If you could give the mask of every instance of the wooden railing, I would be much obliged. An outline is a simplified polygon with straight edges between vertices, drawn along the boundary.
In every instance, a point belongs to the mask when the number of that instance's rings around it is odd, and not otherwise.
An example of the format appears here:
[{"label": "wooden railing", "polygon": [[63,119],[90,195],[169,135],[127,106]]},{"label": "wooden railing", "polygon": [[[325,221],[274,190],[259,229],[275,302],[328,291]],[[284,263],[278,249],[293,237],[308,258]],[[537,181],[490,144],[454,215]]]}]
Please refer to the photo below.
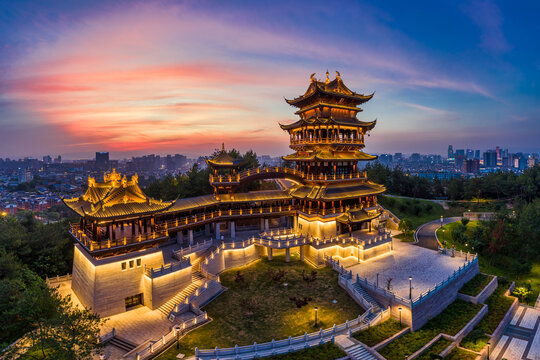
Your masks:
[{"label": "wooden railing", "polygon": [[304,137],[303,139],[291,139],[290,142],[291,145],[325,144],[348,145],[354,144],[357,145],[364,145],[364,139],[357,139],[335,138],[313,138],[309,139]]},{"label": "wooden railing", "polygon": [[366,172],[358,172],[346,174],[311,174],[289,168],[275,166],[277,167],[261,167],[247,170],[231,175],[210,175],[209,179],[210,183],[217,184],[215,183],[224,184],[236,184],[252,176],[265,173],[272,174],[288,174],[309,181],[327,181],[344,180],[363,179],[367,177]]},{"label": "wooden railing", "polygon": [[84,232],[80,230],[80,224],[70,224],[70,233],[75,238],[90,251],[94,251],[110,249],[121,247],[138,243],[142,243],[157,240],[168,237],[168,232],[166,228],[156,225],[156,230],[149,233],[142,234],[131,236],[123,236],[113,240],[109,239],[104,239],[100,241],[95,241],[93,238],[93,234],[86,229]]},{"label": "wooden railing", "polygon": [[285,213],[295,211],[295,207],[291,205],[286,205],[282,206],[260,207],[258,208],[221,210],[184,217],[162,223],[166,229],[180,229],[184,227],[199,224],[203,224],[212,220],[241,216],[250,216]]}]

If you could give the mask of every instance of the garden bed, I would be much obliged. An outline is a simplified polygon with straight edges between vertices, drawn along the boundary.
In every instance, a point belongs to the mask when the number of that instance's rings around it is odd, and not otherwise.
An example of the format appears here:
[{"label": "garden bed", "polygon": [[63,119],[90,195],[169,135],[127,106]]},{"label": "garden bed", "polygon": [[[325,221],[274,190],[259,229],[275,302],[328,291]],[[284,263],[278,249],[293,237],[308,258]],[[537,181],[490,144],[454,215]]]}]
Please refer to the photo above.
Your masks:
[{"label": "garden bed", "polygon": [[464,350],[456,347],[443,359],[448,360],[475,360],[478,355],[476,353]]},{"label": "garden bed", "polygon": [[489,275],[479,273],[462,287],[459,291],[460,293],[474,297],[478,296],[482,291],[490,282],[494,277]]},{"label": "garden bed", "polygon": [[353,337],[363,343],[371,347],[379,343],[384,340],[389,338],[406,327],[402,324],[401,326],[399,322],[391,318],[384,322],[364,330],[354,333]]},{"label": "garden bed", "polygon": [[405,353],[412,354],[417,351],[439,334],[442,333],[452,336],[456,335],[481,309],[484,305],[480,304],[473,304],[458,299],[451,304],[442,312],[423,326],[422,328],[417,331],[407,334],[391,343],[378,352],[389,360],[402,360]]},{"label": "garden bed", "polygon": [[440,339],[435,342],[432,346],[424,351],[420,356],[416,357],[416,359],[421,360],[428,360],[432,359],[431,355],[433,354],[437,355],[440,353],[449,346],[452,342],[442,337]]},{"label": "garden bed", "polygon": [[[267,342],[273,339],[278,340],[313,332],[320,328],[329,328],[336,324],[340,324],[357,317],[365,311],[338,285],[337,273],[328,268],[315,270],[305,263],[298,261],[285,262],[284,256],[275,256],[273,260],[262,259],[249,265],[224,272],[220,276],[222,284],[229,289],[204,308],[213,321],[191,332],[180,340],[181,352],[188,356],[194,354],[195,347],[202,349],[212,349],[217,346],[221,348]],[[175,359],[178,352],[175,348],[168,350],[157,359]],[[315,271],[317,279],[308,283],[303,278],[303,270],[305,276]],[[314,327],[314,306],[318,306],[318,328]],[[307,304],[298,308],[296,302],[302,303],[306,299]],[[286,272],[280,279],[278,271]]]}]

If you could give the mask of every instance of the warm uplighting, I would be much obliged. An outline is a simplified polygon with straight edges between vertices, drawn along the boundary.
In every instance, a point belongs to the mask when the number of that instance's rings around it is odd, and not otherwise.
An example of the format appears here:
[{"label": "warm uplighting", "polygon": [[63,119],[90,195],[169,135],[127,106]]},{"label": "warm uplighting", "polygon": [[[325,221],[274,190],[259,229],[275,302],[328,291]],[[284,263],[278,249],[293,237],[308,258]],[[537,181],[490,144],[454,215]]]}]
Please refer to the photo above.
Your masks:
[{"label": "warm uplighting", "polygon": [[7,215],[7,211],[6,213],[5,211],[1,213],[2,218],[3,217],[6,217]]}]

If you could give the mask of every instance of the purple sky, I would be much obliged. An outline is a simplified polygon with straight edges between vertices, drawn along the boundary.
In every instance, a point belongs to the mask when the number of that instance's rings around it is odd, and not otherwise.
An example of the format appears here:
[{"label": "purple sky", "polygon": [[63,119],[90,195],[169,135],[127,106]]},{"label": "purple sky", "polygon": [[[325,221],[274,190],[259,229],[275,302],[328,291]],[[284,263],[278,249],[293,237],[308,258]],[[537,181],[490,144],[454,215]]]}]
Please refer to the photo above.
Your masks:
[{"label": "purple sky", "polygon": [[358,117],[364,121],[379,119],[367,142],[367,152],[445,153],[449,143],[456,148],[488,149],[498,145],[513,151],[540,152],[540,27],[538,2],[500,3],[488,1],[457,2],[386,2],[375,5],[367,2],[282,2],[206,1],[104,2],[54,1],[42,2],[18,1],[0,4],[0,157],[38,156],[45,154],[61,154],[66,158],[92,157],[95,151],[110,151],[113,158],[149,153],[208,154],[222,143],[244,151],[251,148],[260,154],[281,155],[288,153],[288,137],[277,124],[295,121],[294,110],[282,100],[303,94],[314,71],[321,79],[328,68],[332,77],[338,69],[349,88],[361,93],[377,92]]}]

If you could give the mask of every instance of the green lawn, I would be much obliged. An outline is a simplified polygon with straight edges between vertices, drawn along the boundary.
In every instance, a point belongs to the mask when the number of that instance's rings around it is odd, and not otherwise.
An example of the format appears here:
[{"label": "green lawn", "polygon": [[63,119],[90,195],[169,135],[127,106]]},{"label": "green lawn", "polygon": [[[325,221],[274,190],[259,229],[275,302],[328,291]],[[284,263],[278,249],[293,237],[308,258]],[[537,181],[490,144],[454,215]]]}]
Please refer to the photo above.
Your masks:
[{"label": "green lawn", "polygon": [[478,355],[475,353],[460,349],[456,347],[450,353],[450,354],[443,359],[447,360],[475,360]]},{"label": "green lawn", "polygon": [[[191,332],[180,340],[181,352],[187,355],[193,354],[195,347],[210,349],[216,347],[234,347],[235,344],[244,345],[282,339],[315,331],[319,328],[327,328],[357,317],[364,312],[338,284],[337,273],[328,268],[316,269],[317,278],[310,286],[302,279],[302,270],[310,274],[313,268],[293,257],[291,263],[286,263],[283,256],[279,256],[270,261],[262,259],[247,266],[221,273],[221,282],[229,289],[204,308],[213,321]],[[283,270],[287,274],[279,281],[273,280],[269,275],[268,270],[276,271]],[[306,306],[298,308],[290,297],[303,298],[311,298]],[[162,359],[175,359],[177,352],[176,348],[171,348],[158,358]],[[314,306],[318,306],[318,328],[314,328]],[[234,281],[238,270],[243,277],[243,281]]]},{"label": "green lawn", "polygon": [[405,353],[412,354],[418,350],[432,339],[439,333],[444,333],[452,336],[458,333],[478,312],[482,308],[483,304],[473,304],[458,299],[451,304],[442,312],[423,326],[420,330],[407,334],[391,343],[378,352],[389,360],[402,360]]},{"label": "green lawn", "polygon": [[514,298],[504,296],[504,292],[508,289],[508,283],[502,281],[494,292],[485,302],[488,307],[488,312],[472,331],[462,340],[460,345],[461,347],[475,351],[479,351],[486,345],[490,338],[487,334],[492,334],[498,326],[508,311],[514,300]]},{"label": "green lawn", "polygon": [[347,356],[345,352],[343,351],[337,346],[330,342],[329,343],[306,349],[287,354],[283,354],[269,357],[265,357],[264,359],[275,360],[327,360],[338,359]]},{"label": "green lawn", "polygon": [[475,328],[470,334],[463,338],[460,344],[461,347],[478,352],[480,352],[487,344],[491,338],[484,334],[482,330]]},{"label": "green lawn", "polygon": [[463,294],[475,297],[486,287],[493,278],[493,276],[486,275],[479,272],[474,278],[469,281],[461,288],[459,292]]},{"label": "green lawn", "polygon": [[433,220],[439,219],[441,215],[444,217],[446,212],[441,205],[432,201],[406,198],[397,198],[385,196],[379,196],[378,200],[381,205],[389,210],[396,215],[399,219],[406,218],[411,222],[412,229],[417,229],[420,225]]},{"label": "green lawn", "polygon": [[[494,266],[488,257],[484,256],[479,256],[479,266],[481,272],[507,278],[508,280],[516,282],[516,287],[526,287],[530,284],[532,291],[528,298],[523,301],[528,305],[534,306],[537,298],[540,292],[540,261],[533,262],[531,270],[528,274],[519,276],[516,274],[506,269],[499,266]],[[440,229],[437,230],[437,236],[443,245],[450,247],[455,244],[457,250],[460,250],[474,252],[474,250],[458,242],[456,243],[452,240],[451,233],[460,223],[456,222],[445,225]],[[474,227],[479,225],[479,221],[470,221],[467,225],[467,229],[466,233],[470,236]],[[506,256],[500,256],[501,258],[497,263],[505,263],[506,258],[511,261],[511,255]]]},{"label": "green lawn", "polygon": [[415,359],[422,360],[428,360],[432,359],[431,354],[437,355],[445,349],[451,344],[451,341],[449,341],[441,337],[441,338],[434,343],[431,347],[426,350],[419,356]]},{"label": "green lawn", "polygon": [[391,318],[386,321],[369,328],[365,330],[354,333],[352,336],[361,342],[371,347],[392,336],[402,330],[406,326],[402,325],[400,326],[399,322]]},{"label": "green lawn", "polygon": [[[455,245],[456,250],[460,250],[470,252],[475,252],[470,246],[464,246],[466,245],[459,242],[454,242],[451,235],[452,231],[456,228],[461,225],[461,222],[455,222],[453,223],[447,224],[437,230],[437,237],[439,240],[445,247],[450,248]],[[469,221],[466,226],[466,235],[470,237],[473,231],[480,223],[479,221]]]}]

